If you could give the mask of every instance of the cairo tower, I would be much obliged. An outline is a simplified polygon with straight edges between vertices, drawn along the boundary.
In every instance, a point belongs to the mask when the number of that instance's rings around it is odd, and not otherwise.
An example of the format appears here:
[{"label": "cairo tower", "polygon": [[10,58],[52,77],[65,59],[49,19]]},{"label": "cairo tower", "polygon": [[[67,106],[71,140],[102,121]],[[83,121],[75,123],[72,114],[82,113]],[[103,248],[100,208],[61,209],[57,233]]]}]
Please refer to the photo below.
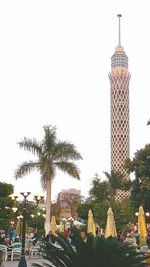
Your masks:
[{"label": "cairo tower", "polygon": [[[111,89],[111,170],[116,171],[114,172],[119,172],[123,175],[125,179],[129,179],[129,175],[127,173],[124,168],[124,163],[127,158],[129,158],[129,88],[130,74],[128,71],[128,58],[124,51],[123,47],[121,45],[121,36],[120,23],[121,15],[118,15],[119,23],[119,33],[118,44],[116,48],[115,52],[111,58],[111,73],[109,74]],[[122,199],[126,195],[128,195],[128,192],[121,191],[119,190],[117,194],[117,199]]]}]

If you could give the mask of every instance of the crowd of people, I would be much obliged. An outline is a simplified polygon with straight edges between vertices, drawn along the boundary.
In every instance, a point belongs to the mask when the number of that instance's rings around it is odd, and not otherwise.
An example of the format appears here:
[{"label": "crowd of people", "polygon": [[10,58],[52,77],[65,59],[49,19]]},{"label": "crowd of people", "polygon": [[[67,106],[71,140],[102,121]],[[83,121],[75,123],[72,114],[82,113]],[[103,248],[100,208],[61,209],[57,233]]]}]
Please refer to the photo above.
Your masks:
[{"label": "crowd of people", "polygon": [[135,246],[135,247],[139,247],[146,246],[150,249],[150,231],[147,231],[147,237],[145,238],[141,236],[138,234],[138,230],[134,230],[136,231],[119,231],[118,234],[117,238],[120,243],[122,244],[126,242],[127,242]]},{"label": "crowd of people", "polygon": [[[146,239],[142,237],[138,234],[138,230],[127,230],[123,231],[119,231],[117,237],[116,237],[119,243],[123,244],[126,242],[131,243],[129,244],[133,245],[138,248],[138,247],[140,248],[142,246],[147,246],[150,250],[150,229],[148,232],[147,230],[147,235]],[[44,241],[48,244],[49,243],[54,243],[54,235],[51,230],[50,232],[49,230],[49,234],[44,237],[43,240]],[[70,237],[71,233],[70,229],[68,228],[63,231],[62,234],[67,237]],[[83,239],[85,239],[87,235],[87,232],[84,230],[80,230],[80,234]],[[97,229],[96,234],[96,235],[103,236],[104,236],[104,232]]]},{"label": "crowd of people", "polygon": [[[139,236],[138,231],[139,230],[131,230],[119,231],[117,237],[116,237],[119,243],[120,242],[122,244],[126,242],[127,242],[135,246],[135,247],[139,247],[147,245],[150,250],[150,228],[147,232],[147,236],[146,239]],[[2,232],[0,234],[0,244],[7,246],[8,250],[12,248],[12,243],[16,242],[20,242],[20,238],[21,237],[17,236],[15,229],[14,231]],[[46,244],[55,242],[54,233],[53,235],[52,231],[48,231],[50,232],[45,236],[42,236],[41,239],[42,242],[46,242]],[[71,232],[70,228],[66,228],[62,233],[65,237],[70,237],[71,233]],[[86,229],[79,229],[81,237],[84,239],[86,238],[87,234],[88,233],[84,230]],[[96,235],[103,236],[104,234],[104,232],[99,229],[101,228],[96,228]],[[38,241],[38,238],[36,238],[35,234],[32,234],[31,237],[31,241],[32,239],[34,244],[34,240]]]}]

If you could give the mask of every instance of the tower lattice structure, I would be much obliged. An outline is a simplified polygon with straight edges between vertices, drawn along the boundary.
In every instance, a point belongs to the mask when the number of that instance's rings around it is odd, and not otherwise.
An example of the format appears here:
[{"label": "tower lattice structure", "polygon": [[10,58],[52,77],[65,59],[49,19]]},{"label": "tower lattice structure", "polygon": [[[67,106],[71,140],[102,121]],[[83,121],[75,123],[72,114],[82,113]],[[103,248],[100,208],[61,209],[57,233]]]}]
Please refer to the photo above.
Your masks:
[{"label": "tower lattice structure", "polygon": [[[129,179],[129,176],[124,168],[124,163],[127,158],[129,158],[129,88],[130,74],[128,71],[128,58],[124,51],[123,47],[121,46],[120,35],[120,19],[121,15],[118,15],[119,19],[119,42],[116,48],[115,52],[111,58],[111,72],[109,75],[111,87],[111,170],[116,171],[114,172],[119,172],[123,175],[125,179]],[[118,190],[116,197],[118,199],[122,199],[130,193],[124,191]]]}]

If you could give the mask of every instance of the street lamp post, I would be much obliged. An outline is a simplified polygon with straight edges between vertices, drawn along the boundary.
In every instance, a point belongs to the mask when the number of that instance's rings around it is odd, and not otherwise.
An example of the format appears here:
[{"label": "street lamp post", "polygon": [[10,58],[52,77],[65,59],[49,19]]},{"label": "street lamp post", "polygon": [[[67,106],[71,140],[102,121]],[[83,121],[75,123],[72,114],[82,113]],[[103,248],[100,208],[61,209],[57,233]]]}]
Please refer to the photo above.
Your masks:
[{"label": "street lamp post", "polygon": [[22,246],[21,257],[19,262],[18,267],[27,267],[27,265],[25,255],[25,242],[26,226],[26,206],[27,198],[30,194],[30,192],[23,192],[20,194],[22,194],[24,198],[23,213],[23,218],[22,233]]},{"label": "street lamp post", "polygon": [[[22,218],[22,233],[21,238],[22,246],[21,257],[19,262],[18,267],[27,267],[27,265],[25,255],[25,245],[26,229],[26,208],[27,198],[30,194],[30,192],[21,192],[20,194],[24,197],[23,206],[23,215],[21,215],[17,218],[19,219]],[[37,196],[33,197],[35,198],[37,206],[38,206],[41,200],[43,200],[44,197],[42,196]],[[17,197],[18,196],[11,196],[12,200],[16,201]],[[16,212],[17,208],[13,208],[14,212]]]}]

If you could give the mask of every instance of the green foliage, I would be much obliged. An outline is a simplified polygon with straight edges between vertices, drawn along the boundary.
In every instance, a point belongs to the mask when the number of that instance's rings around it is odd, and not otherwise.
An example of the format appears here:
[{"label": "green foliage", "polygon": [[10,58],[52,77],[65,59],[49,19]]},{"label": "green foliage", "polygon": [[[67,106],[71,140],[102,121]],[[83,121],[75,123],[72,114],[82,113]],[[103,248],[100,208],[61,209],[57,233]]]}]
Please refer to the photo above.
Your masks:
[{"label": "green foliage", "polygon": [[14,204],[12,199],[8,196],[13,193],[13,185],[5,183],[0,182],[0,229],[4,230],[8,230],[10,228],[11,224],[11,220],[13,216],[13,212],[12,210],[13,204]]},{"label": "green foliage", "polygon": [[[45,257],[43,257],[49,261],[46,265],[48,267],[108,267],[143,267],[147,265],[143,262],[145,258],[142,253],[137,252],[134,247],[130,246],[131,245],[125,244],[121,245],[115,238],[110,237],[106,239],[105,238],[97,237],[94,238],[92,235],[88,235],[86,242],[81,238],[78,232],[74,230],[71,237],[71,242],[66,238],[60,235],[55,237],[55,241],[58,243],[56,247],[54,243],[43,247]],[[38,264],[34,263],[33,266],[41,266]]]},{"label": "green foliage", "polygon": [[14,188],[12,184],[9,184],[0,182],[0,197],[6,197],[12,194],[14,190]]},{"label": "green foliage", "polygon": [[123,175],[119,172],[111,171],[111,173],[105,172],[103,173],[106,175],[107,181],[101,181],[100,177],[96,173],[92,181],[92,188],[90,189],[89,194],[92,200],[101,202],[106,201],[110,201],[110,199],[115,199],[116,191],[118,189],[125,190],[129,190],[131,186],[131,181],[128,181],[124,179]]},{"label": "green foliage", "polygon": [[142,179],[138,179],[136,178],[133,182],[132,188],[131,191],[131,198],[132,204],[135,209],[138,209],[140,205],[143,205],[145,211],[150,211],[150,205],[149,207],[150,199],[150,178],[148,177],[143,177]]},{"label": "green foliage", "polygon": [[132,183],[131,190],[131,200],[133,205],[136,209],[142,204],[144,208],[144,210],[149,211],[150,211],[149,203],[150,201],[150,153],[150,144],[149,144],[144,147],[144,148],[137,151],[134,156],[133,160],[128,159],[125,163],[125,167],[129,173],[133,173],[135,174],[135,178]]},{"label": "green foliage", "polygon": [[69,174],[71,176],[79,180],[79,170],[72,160],[78,160],[82,158],[80,154],[76,149],[74,145],[70,143],[58,141],[56,137],[56,127],[48,126],[43,126],[45,135],[41,143],[34,139],[33,140],[25,137],[22,141],[18,143],[20,147],[28,151],[37,156],[37,160],[35,161],[23,162],[18,168],[15,172],[15,179],[20,178],[27,174],[32,173],[30,172],[36,170],[40,172],[41,176],[41,184],[44,189],[46,189],[47,181],[52,181],[56,174],[56,169],[58,169]]},{"label": "green foliage", "polygon": [[[30,220],[31,216],[31,214],[35,214],[33,215],[37,214],[38,210],[38,208],[35,203],[31,201],[27,201],[26,204],[26,217],[27,221]],[[24,202],[16,201],[16,206],[18,209],[16,213],[14,214],[17,216],[21,214],[22,216],[24,207]]]},{"label": "green foliage", "polygon": [[150,177],[150,167],[149,169],[150,163],[150,144],[149,144],[144,147],[144,148],[137,151],[134,155],[134,156],[133,160],[127,159],[125,163],[125,167],[128,171],[129,173],[134,172],[136,178]]},{"label": "green foliage", "polygon": [[7,197],[0,197],[0,207],[1,209],[6,207],[11,208],[12,208],[14,203],[13,204],[13,200],[9,197],[5,196]]},{"label": "green foliage", "polygon": [[93,202],[88,202],[90,203],[86,202],[84,203],[80,203],[77,207],[78,218],[79,217],[80,217],[85,220],[87,219],[88,215],[88,213],[89,209],[94,210],[95,203]]},{"label": "green foliage", "polygon": [[44,230],[44,225],[45,219],[40,216],[35,216],[34,218],[30,218],[27,222],[29,228],[30,227],[36,229],[37,229],[38,232],[42,230],[43,228]]},{"label": "green foliage", "polygon": [[110,174],[108,172],[104,172],[104,173],[106,176],[109,182],[111,189],[115,191],[115,190],[120,189],[122,189],[122,182],[124,177],[123,176],[120,172],[116,172],[112,170]]},{"label": "green foliage", "polygon": [[109,201],[98,202],[84,203],[79,205],[77,209],[78,215],[80,217],[84,219],[87,219],[88,217],[88,210],[91,209],[92,209],[93,214],[95,222],[99,224],[104,230],[106,226],[107,212],[109,207],[111,206],[113,210],[116,224],[117,231],[123,228],[126,228],[129,223],[133,221],[134,215],[134,210],[131,205],[129,201],[119,202],[114,201],[116,200],[111,200]]},{"label": "green foliage", "polygon": [[[44,229],[44,222],[45,220],[42,215],[45,214],[45,210],[44,212],[43,209],[40,209],[40,205],[38,208],[37,206],[34,202],[30,201],[27,201],[26,204],[26,214],[27,226],[33,228],[37,229],[37,233]],[[25,203],[16,201],[16,206],[18,209],[14,214],[13,218],[16,222],[18,221],[17,217],[18,215],[22,215],[24,206],[24,204]],[[31,217],[31,215],[34,215],[34,218]],[[41,214],[39,215],[38,216],[38,211]]]},{"label": "green foliage", "polygon": [[97,174],[96,174],[92,181],[92,187],[89,192],[89,194],[93,200],[102,202],[103,201],[108,200],[110,198],[111,194],[111,189],[110,185],[108,181],[101,181],[101,180]]},{"label": "green foliage", "polygon": [[[30,139],[25,137],[20,143],[19,141],[19,147],[31,153],[37,157],[35,161],[24,162],[16,169],[15,174],[15,179],[21,178],[25,175],[30,173],[33,171],[38,171],[40,174],[40,179],[41,185],[44,190],[47,190],[47,185],[50,190],[48,190],[47,198],[50,203],[51,201],[51,183],[56,175],[56,170],[60,170],[66,173],[70,176],[76,179],[80,179],[80,172],[74,161],[82,159],[81,155],[76,149],[74,145],[68,142],[64,142],[57,140],[56,133],[56,127],[48,126],[44,126],[44,137],[40,143],[34,139]],[[47,212],[46,225],[49,225],[50,219]],[[51,215],[51,204],[50,207],[47,203],[47,208],[49,208],[49,215]]]}]

